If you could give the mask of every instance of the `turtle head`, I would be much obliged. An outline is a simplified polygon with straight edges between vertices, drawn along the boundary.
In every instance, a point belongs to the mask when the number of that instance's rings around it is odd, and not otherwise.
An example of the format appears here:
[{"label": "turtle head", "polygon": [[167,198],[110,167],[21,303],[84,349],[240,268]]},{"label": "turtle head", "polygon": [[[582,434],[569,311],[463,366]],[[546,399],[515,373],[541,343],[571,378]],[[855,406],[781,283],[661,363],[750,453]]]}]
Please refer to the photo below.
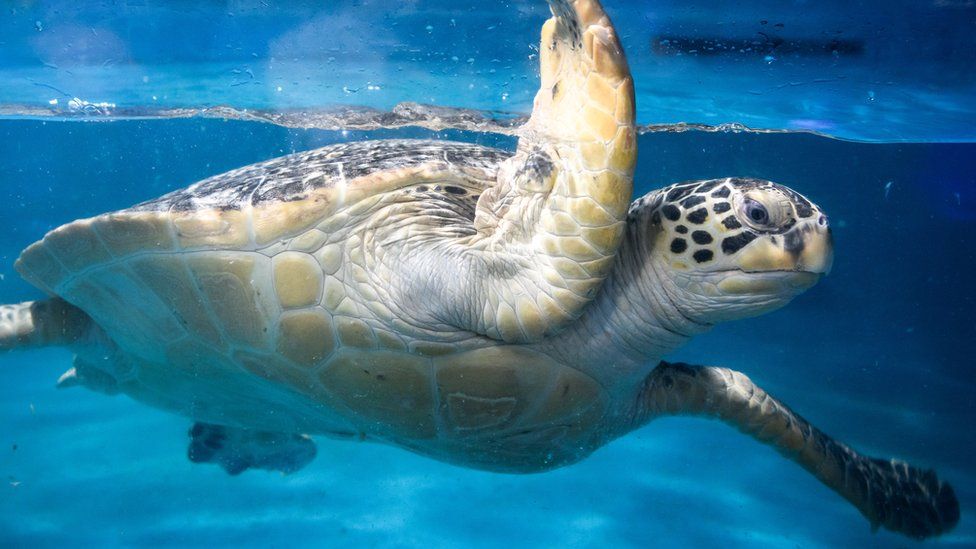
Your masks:
[{"label": "turtle head", "polygon": [[832,238],[827,218],[818,207],[792,189],[769,181],[745,178],[729,178],[677,184],[651,194],[644,198],[653,242],[650,248],[653,265],[675,304],[688,319],[706,324],[758,315],[781,307],[814,284],[829,271],[832,263]]}]

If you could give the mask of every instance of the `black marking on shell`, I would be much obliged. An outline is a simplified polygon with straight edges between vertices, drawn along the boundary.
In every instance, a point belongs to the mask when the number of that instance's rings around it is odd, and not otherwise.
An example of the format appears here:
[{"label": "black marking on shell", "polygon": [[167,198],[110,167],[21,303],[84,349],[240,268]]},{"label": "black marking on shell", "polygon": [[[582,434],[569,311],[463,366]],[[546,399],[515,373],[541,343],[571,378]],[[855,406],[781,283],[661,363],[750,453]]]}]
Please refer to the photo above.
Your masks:
[{"label": "black marking on shell", "polygon": [[756,234],[750,231],[744,231],[736,235],[723,239],[721,247],[723,252],[727,255],[730,255],[735,253],[752,241],[757,238]]},{"label": "black marking on shell", "polygon": [[708,215],[707,208],[704,207],[687,214],[686,219],[689,222],[695,224],[702,224],[707,219]]},{"label": "black marking on shell", "polygon": [[696,230],[691,235],[693,240],[696,244],[703,245],[711,243],[713,239],[712,235],[706,231]]},{"label": "black marking on shell", "polygon": [[677,225],[675,229],[677,233],[683,234],[687,234],[689,230],[685,225]]},{"label": "black marking on shell", "polygon": [[686,239],[681,238],[676,238],[671,241],[670,248],[671,252],[677,254],[683,253],[688,247]]},{"label": "black marking on shell", "polygon": [[667,204],[662,207],[661,211],[664,217],[671,221],[677,221],[681,215],[680,211],[677,207],[672,204]]},{"label": "black marking on shell", "polygon": [[698,263],[702,263],[710,261],[713,259],[714,255],[713,251],[708,249],[698,249],[693,255],[694,260]]},{"label": "black marking on shell", "polygon": [[737,229],[742,227],[741,223],[738,220],[735,215],[730,215],[723,219],[722,224],[728,229]]},{"label": "black marking on shell", "polygon": [[335,187],[340,181],[348,181],[375,173],[424,165],[433,165],[462,174],[465,169],[481,170],[492,176],[501,162],[511,156],[511,152],[465,143],[425,140],[377,140],[343,143],[281,157],[237,169],[205,179],[195,184],[133,207],[129,211],[192,211],[206,209],[233,210],[274,202],[303,200],[315,189]]},{"label": "black marking on shell", "polygon": [[727,198],[730,194],[730,190],[728,186],[724,186],[714,192],[710,195],[715,198]]},{"label": "black marking on shell", "polygon": [[713,213],[720,214],[729,211],[731,207],[730,203],[726,202],[718,202],[713,207]]},{"label": "black marking on shell", "polygon": [[698,195],[692,195],[681,202],[682,208],[689,209],[702,203],[706,200],[704,196]]}]

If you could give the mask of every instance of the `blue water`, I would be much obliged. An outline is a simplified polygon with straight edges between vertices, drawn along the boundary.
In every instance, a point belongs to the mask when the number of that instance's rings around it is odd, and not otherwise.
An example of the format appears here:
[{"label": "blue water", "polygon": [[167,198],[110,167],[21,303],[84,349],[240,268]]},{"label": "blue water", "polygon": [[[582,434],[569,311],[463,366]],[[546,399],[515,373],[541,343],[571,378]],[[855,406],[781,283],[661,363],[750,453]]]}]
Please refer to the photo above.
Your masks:
[{"label": "blue water", "polygon": [[[812,128],[845,140],[803,133],[655,132],[640,136],[637,194],[678,180],[742,175],[766,178],[791,186],[817,202],[830,215],[837,246],[833,273],[778,313],[719,326],[671,358],[740,369],[827,433],[869,455],[900,458],[935,470],[955,487],[963,512],[958,528],[926,545],[976,547],[976,360],[976,148],[973,56],[960,53],[973,43],[971,2],[885,3],[744,2],[734,8],[671,2],[608,2],[638,79],[640,122],[740,122],[763,128]],[[718,422],[684,418],[661,419],[607,446],[577,465],[540,475],[516,476],[470,471],[376,444],[318,440],[319,456],[310,466],[288,477],[254,470],[232,478],[215,466],[192,464],[186,457],[188,420],[120,398],[75,389],[55,390],[54,381],[70,364],[69,352],[53,349],[0,355],[0,546],[423,546],[904,547],[916,543],[884,531],[873,533],[856,509],[779,454]],[[514,2],[491,11],[435,2],[407,2],[388,12],[375,2],[337,2],[331,11],[297,4],[285,9],[244,2],[175,9],[145,1],[110,7],[57,2],[6,6],[0,29],[0,104],[59,109],[69,96],[136,107],[227,105],[278,110],[342,104],[387,108],[402,100],[525,112],[535,83],[528,56],[544,11],[539,2]],[[11,267],[21,249],[61,223],[130,205],[231,168],[339,141],[394,137],[435,137],[512,148],[514,138],[494,134],[413,129],[358,131],[301,130],[254,122],[186,119],[72,121],[18,113],[0,119],[0,302],[15,302],[40,297]],[[749,37],[769,26],[802,38],[831,33],[864,42],[860,55],[777,57],[654,54],[649,40],[661,35]],[[497,40],[462,41],[486,33]]]},{"label": "blue water", "polygon": [[[232,478],[216,467],[191,464],[185,455],[189,421],[132,402],[75,389],[55,390],[53,381],[70,365],[68,352],[49,350],[0,356],[0,475],[0,541],[25,545],[45,543],[205,545],[215,543],[402,546],[445,545],[595,546],[609,544],[684,546],[902,546],[907,540],[885,532],[874,534],[854,508],[773,451],[719,423],[695,419],[662,419],[604,448],[580,464],[540,476],[509,476],[464,470],[380,445],[321,440],[318,460],[290,477],[254,471]],[[675,180],[743,174],[781,181],[814,198],[831,216],[837,242],[833,274],[785,309],[764,317],[720,326],[676,354],[674,358],[740,369],[829,433],[871,455],[902,458],[939,471],[956,489],[964,512],[957,530],[929,544],[976,545],[976,447],[972,343],[976,338],[976,289],[972,270],[976,262],[976,145],[916,144],[859,144],[800,134],[691,133],[642,135],[637,183],[639,193]],[[513,139],[485,134],[412,130],[367,133],[288,130],[268,124],[195,120],[90,122],[0,121],[0,163],[5,197],[0,208],[7,229],[0,234],[0,295],[10,302],[38,296],[10,267],[19,250],[48,229],[68,220],[122,207],[232,167],[342,140],[403,136],[460,139],[510,147]]]}]

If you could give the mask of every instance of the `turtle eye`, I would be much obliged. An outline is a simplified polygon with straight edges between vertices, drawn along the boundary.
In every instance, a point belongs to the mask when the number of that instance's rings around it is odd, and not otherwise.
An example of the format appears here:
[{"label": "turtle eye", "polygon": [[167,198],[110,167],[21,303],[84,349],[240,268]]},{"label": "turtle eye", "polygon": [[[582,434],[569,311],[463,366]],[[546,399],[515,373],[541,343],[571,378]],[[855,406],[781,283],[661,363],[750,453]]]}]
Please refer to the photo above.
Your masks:
[{"label": "turtle eye", "polygon": [[743,204],[743,209],[745,214],[749,221],[757,225],[767,225],[770,220],[769,212],[765,206],[756,200],[751,198],[746,198]]}]

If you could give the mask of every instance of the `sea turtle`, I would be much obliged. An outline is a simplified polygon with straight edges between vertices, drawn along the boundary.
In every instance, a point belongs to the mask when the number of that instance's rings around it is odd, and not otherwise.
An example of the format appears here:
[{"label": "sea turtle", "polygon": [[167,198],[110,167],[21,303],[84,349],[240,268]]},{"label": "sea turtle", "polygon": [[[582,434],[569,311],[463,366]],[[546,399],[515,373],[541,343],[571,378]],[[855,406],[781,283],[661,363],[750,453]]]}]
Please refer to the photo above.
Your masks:
[{"label": "sea turtle", "polygon": [[802,195],[772,182],[743,178],[686,182],[649,193],[630,204],[636,149],[632,79],[612,25],[597,0],[549,0],[553,16],[542,28],[540,90],[514,153],[463,143],[403,140],[344,143],[239,168],[128,209],[63,225],[24,251],[15,268],[52,298],[0,309],[0,348],[65,345],[76,352],[75,364],[58,383],[117,393],[192,417],[190,459],[218,463],[233,474],[251,467],[292,471],[300,468],[316,454],[310,434],[384,441],[443,461],[492,471],[539,472],[574,463],[608,442],[665,414],[697,414],[720,418],[781,451],[855,505],[874,524],[921,538],[953,528],[960,512],[952,488],[934,475],[898,461],[868,459],[822,433],[736,371],[660,361],[661,357],[716,323],[774,310],[817,282],[831,266],[832,246],[827,217]]}]

